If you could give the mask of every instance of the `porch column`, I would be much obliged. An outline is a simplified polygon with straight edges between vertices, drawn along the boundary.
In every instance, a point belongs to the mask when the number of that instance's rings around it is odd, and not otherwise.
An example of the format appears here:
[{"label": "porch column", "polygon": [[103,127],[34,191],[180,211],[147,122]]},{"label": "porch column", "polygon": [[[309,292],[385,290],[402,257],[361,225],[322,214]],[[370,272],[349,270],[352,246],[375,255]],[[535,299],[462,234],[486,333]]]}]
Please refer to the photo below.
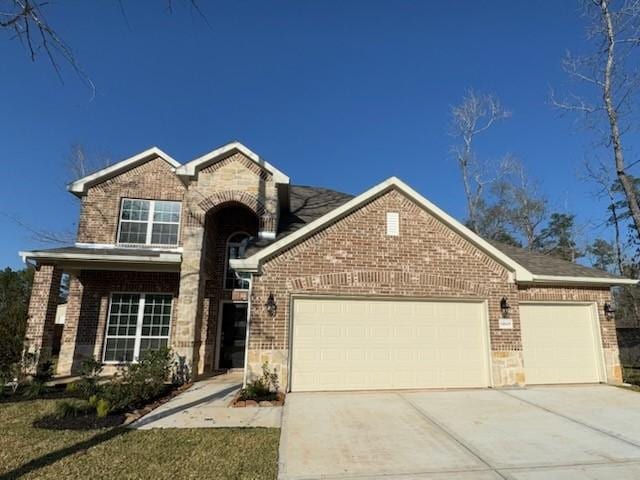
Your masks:
[{"label": "porch column", "polygon": [[204,237],[204,214],[190,212],[183,233],[183,252],[180,276],[180,282],[176,326],[176,330],[173,337],[172,347],[185,361],[189,367],[192,375],[199,375],[199,350],[201,339],[201,314],[203,290],[202,272],[202,253]]},{"label": "porch column", "polygon": [[83,286],[79,278],[79,272],[70,273],[66,316],[61,341],[61,346],[58,360],[56,373],[59,375],[71,375],[74,369],[74,359],[76,359],[76,344],[78,327],[83,293]]},{"label": "porch column", "polygon": [[26,347],[29,351],[38,355],[39,361],[50,359],[52,350],[56,312],[58,304],[59,294],[62,272],[60,268],[54,265],[38,265],[35,271],[29,305],[26,335]]}]

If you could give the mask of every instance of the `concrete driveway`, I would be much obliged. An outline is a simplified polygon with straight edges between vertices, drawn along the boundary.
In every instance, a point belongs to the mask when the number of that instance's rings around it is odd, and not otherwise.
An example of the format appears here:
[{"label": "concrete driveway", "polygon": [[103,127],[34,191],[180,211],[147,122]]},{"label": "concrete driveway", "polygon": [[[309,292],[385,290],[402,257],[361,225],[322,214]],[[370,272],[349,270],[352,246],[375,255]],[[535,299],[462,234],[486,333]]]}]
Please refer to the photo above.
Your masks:
[{"label": "concrete driveway", "polygon": [[516,479],[520,480],[575,479],[640,479],[640,394],[611,386],[589,386],[538,387],[519,390],[473,390],[351,393],[296,393],[288,395],[284,411],[280,449],[280,479],[344,478],[435,479]]}]

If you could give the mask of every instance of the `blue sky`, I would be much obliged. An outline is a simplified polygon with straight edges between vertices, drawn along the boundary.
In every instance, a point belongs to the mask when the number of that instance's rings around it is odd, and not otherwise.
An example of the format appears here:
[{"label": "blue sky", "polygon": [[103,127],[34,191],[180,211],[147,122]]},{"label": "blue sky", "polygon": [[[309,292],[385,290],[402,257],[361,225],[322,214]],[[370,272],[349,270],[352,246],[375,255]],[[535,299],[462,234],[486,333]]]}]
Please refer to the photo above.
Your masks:
[{"label": "blue sky", "polygon": [[[59,0],[46,9],[49,20],[71,47],[97,88],[95,99],[67,67],[61,83],[44,57],[32,64],[18,42],[5,35],[0,36],[0,70],[1,140],[0,213],[49,230],[75,229],[79,201],[64,189],[69,177],[67,161],[72,143],[119,161],[155,144],[183,163],[231,140],[240,140],[300,184],[320,185],[356,194],[393,174],[400,177],[458,219],[466,215],[459,173],[449,151],[453,140],[448,134],[449,110],[470,87],[498,95],[514,116],[491,131],[478,145],[482,156],[495,159],[508,152],[517,155],[539,180],[554,209],[576,212],[581,223],[604,217],[604,204],[592,197],[593,187],[578,178],[577,172],[589,148],[589,137],[548,105],[549,87],[561,88],[568,82],[559,65],[565,49],[580,50],[585,36],[577,1],[470,1],[466,2],[386,1],[247,1],[222,3],[199,1],[210,25],[177,0],[173,14],[166,11],[164,0],[124,1],[127,21],[114,1]],[[0,266],[21,267],[17,250],[40,247],[22,227],[0,215]]]}]

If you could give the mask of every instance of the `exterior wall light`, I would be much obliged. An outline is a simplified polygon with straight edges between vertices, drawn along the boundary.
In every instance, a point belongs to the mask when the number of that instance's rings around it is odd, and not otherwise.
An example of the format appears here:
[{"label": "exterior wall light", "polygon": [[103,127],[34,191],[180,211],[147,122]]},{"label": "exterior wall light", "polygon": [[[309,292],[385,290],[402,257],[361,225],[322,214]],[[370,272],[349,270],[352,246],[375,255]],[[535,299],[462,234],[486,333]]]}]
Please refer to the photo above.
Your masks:
[{"label": "exterior wall light", "polygon": [[511,308],[506,298],[507,297],[503,297],[500,302],[500,307],[503,319],[504,318],[508,318],[509,312]]},{"label": "exterior wall light", "polygon": [[273,293],[270,293],[266,303],[265,305],[267,312],[269,316],[274,317],[277,311],[277,306]]},{"label": "exterior wall light", "polygon": [[615,314],[615,310],[616,309],[612,308],[611,303],[605,302],[603,307],[605,315],[606,319],[610,321],[613,317],[614,312]]}]

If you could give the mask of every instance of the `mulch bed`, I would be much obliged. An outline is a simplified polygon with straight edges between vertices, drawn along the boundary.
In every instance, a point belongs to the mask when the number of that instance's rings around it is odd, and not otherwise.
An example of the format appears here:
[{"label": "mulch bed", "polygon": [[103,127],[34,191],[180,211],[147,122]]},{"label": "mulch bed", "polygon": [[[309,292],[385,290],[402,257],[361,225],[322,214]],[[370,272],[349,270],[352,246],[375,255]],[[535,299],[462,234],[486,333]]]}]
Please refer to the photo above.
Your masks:
[{"label": "mulch bed", "polygon": [[231,406],[235,408],[260,407],[266,407],[283,406],[285,399],[285,394],[281,392],[264,398],[248,399],[247,400],[241,399],[241,392],[239,392],[231,402]]},{"label": "mulch bed", "polygon": [[[99,418],[94,414],[72,417],[58,418],[52,414],[41,418],[33,422],[33,427],[54,430],[84,430],[104,428],[110,428],[122,425],[125,426],[144,416],[186,390],[193,384],[189,383],[168,391],[168,392],[145,406],[116,414],[111,414],[106,417]],[[61,396],[57,398],[69,398]]]}]

